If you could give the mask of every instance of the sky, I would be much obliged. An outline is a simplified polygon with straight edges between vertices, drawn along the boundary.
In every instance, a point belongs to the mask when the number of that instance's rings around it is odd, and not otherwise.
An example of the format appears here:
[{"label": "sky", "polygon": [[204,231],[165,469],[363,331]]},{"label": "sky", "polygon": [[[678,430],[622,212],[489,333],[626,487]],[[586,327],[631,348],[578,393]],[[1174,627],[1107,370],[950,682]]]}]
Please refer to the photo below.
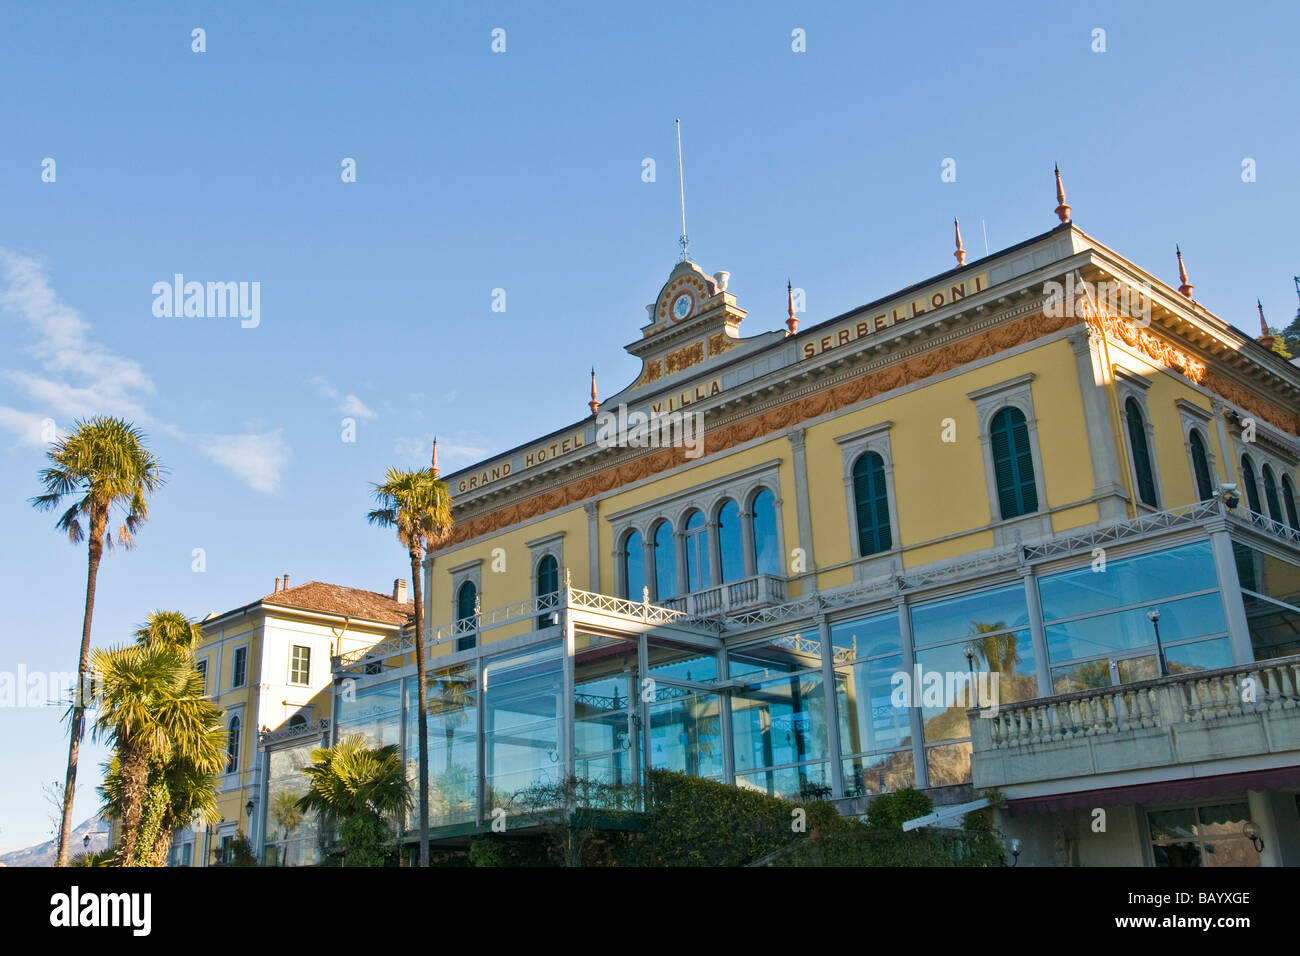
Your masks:
[{"label": "sky", "polygon": [[[810,4],[806,3],[174,3],[6,5],[0,16],[0,592],[0,676],[75,671],[87,558],[31,506],[49,435],[97,413],[136,421],[169,471],[134,550],[110,553],[100,571],[92,644],[122,643],[153,608],[200,617],[267,595],[280,573],[386,592],[408,568],[394,537],[365,523],[370,487],[390,465],[424,466],[435,433],[444,473],[585,418],[592,365],[603,396],[629,385],[640,367],[624,350],[680,254],[675,118],[681,120],[689,253],[708,273],[727,269],[750,335],[782,327],[788,278],[806,294],[805,324],[820,321],[951,268],[953,217],[976,259],[1055,226],[1052,165],[1059,162],[1076,225],[1174,286],[1178,242],[1202,305],[1257,335],[1256,297],[1275,327],[1296,315],[1298,150],[1295,55],[1300,13],[1294,3]],[[0,705],[0,853],[50,838],[53,814],[41,788],[63,777],[68,742],[58,706]],[[157,315],[155,284],[191,281],[258,283],[257,318]],[[96,811],[102,745],[83,747],[76,821]]]}]

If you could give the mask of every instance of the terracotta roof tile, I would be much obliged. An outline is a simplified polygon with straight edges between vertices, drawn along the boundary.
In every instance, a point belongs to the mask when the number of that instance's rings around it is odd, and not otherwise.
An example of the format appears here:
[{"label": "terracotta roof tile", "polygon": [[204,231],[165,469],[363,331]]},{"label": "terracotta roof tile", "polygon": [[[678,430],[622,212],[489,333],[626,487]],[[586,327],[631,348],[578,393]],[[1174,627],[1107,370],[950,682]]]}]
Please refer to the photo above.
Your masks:
[{"label": "terracotta roof tile", "polygon": [[311,582],[264,596],[261,600],[264,604],[292,607],[389,624],[407,624],[412,617],[414,608],[410,603],[400,604],[390,595],[316,581]]}]

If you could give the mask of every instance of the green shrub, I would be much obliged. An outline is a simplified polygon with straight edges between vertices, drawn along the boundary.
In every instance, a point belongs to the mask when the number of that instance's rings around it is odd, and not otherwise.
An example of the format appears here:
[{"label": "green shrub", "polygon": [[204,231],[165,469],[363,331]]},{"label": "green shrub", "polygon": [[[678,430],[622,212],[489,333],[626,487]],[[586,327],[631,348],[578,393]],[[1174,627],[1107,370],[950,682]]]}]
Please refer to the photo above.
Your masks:
[{"label": "green shrub", "polygon": [[344,848],[342,866],[377,867],[387,865],[388,845],[392,838],[391,830],[381,817],[374,813],[357,813],[348,817],[339,827],[339,836]]},{"label": "green shrub", "polygon": [[867,826],[873,829],[901,830],[903,822],[930,814],[934,808],[930,797],[911,787],[877,796],[868,807],[867,816]]}]

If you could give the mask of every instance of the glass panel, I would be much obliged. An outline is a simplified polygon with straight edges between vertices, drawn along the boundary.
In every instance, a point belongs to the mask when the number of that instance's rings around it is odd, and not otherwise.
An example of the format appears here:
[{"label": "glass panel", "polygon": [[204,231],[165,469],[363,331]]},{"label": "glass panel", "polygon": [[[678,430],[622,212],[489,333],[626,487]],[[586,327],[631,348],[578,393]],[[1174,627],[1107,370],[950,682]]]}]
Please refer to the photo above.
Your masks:
[{"label": "glass panel", "polygon": [[656,600],[661,601],[677,596],[676,577],[676,557],[672,525],[666,521],[661,521],[656,527],[654,537],[654,553],[656,584]]},{"label": "glass panel", "polygon": [[915,606],[911,611],[914,646],[921,647],[1003,629],[1026,626],[1028,622],[1027,600],[1023,584],[1009,586]]},{"label": "glass panel", "polygon": [[[469,821],[476,819],[477,779],[477,721],[478,695],[474,666],[461,666],[429,675],[427,701],[427,729],[429,760],[429,792],[430,826],[438,826]],[[416,693],[412,678],[409,697],[407,749],[409,771],[412,778],[418,778],[418,755]]]},{"label": "glass panel", "polygon": [[[908,687],[915,703],[921,704],[925,740],[930,741],[967,737],[970,732],[967,712],[972,706],[991,707],[1037,697],[1036,671],[1030,631],[1020,631],[1008,634],[988,635],[963,642],[917,651],[916,660],[921,670],[921,687]],[[972,689],[971,665],[964,654],[969,648],[974,654],[974,684]]]},{"label": "glass panel", "polygon": [[[1149,608],[1136,608],[1084,619],[1065,624],[1050,625],[1045,628],[1050,657],[1055,663],[1150,646],[1154,649],[1155,635],[1154,625],[1147,615]],[[1160,637],[1164,643],[1225,632],[1227,628],[1220,593],[1214,593],[1158,604]]]},{"label": "glass panel", "polygon": [[1300,566],[1293,564],[1247,546],[1234,542],[1233,547],[1240,587],[1300,607]]},{"label": "glass panel", "polygon": [[1039,589],[1045,620],[1054,620],[1158,600],[1169,596],[1217,588],[1218,583],[1209,542],[1207,541],[1133,557],[1108,561],[1104,571],[1092,571],[1092,565],[1040,578]]},{"label": "glass panel", "polygon": [[1222,638],[1165,648],[1165,654],[1168,671],[1172,675],[1182,674],[1228,667],[1233,663],[1230,645],[1227,638]]},{"label": "glass panel", "polygon": [[880,655],[901,653],[900,639],[897,612],[892,611],[876,616],[850,621],[836,623],[831,626],[831,637],[837,665]]},{"label": "glass panel", "polygon": [[633,532],[626,538],[625,549],[625,569],[626,592],[625,597],[634,601],[641,601],[646,584],[645,561],[643,542],[639,532]]},{"label": "glass panel", "polygon": [[829,799],[832,794],[832,787],[827,763],[819,763],[736,775],[736,785],[765,793],[771,796],[792,800]]},{"label": "glass panel", "polygon": [[305,813],[297,808],[297,801],[309,791],[309,778],[301,771],[311,765],[310,755],[313,749],[320,746],[320,738],[314,737],[307,741],[291,747],[267,750],[268,766],[266,836],[263,859],[267,865],[292,866],[313,865],[319,861],[319,814]]},{"label": "glass panel", "polygon": [[1157,658],[1153,655],[1125,659],[1117,662],[1118,675],[1121,683],[1130,683],[1155,679],[1159,676]]},{"label": "glass panel", "polygon": [[778,544],[774,494],[770,490],[764,489],[755,496],[753,506],[753,532],[755,551],[755,567],[758,574],[780,575],[782,571],[782,558]]},{"label": "glass panel", "polygon": [[1110,669],[1110,661],[1105,659],[1052,668],[1053,693],[1063,694],[1112,686],[1115,682]]},{"label": "glass panel", "polygon": [[686,533],[685,537],[688,591],[695,592],[710,587],[709,555],[708,544],[703,513],[697,510],[691,513],[685,522]]},{"label": "glass panel", "polygon": [[822,675],[814,673],[795,677],[782,678],[738,689],[732,695],[733,756],[737,773],[749,770],[824,758],[828,752]]},{"label": "glass panel", "polygon": [[896,674],[907,676],[901,656],[892,656],[863,662],[836,673],[836,692],[841,751],[846,755],[901,747],[911,744],[909,708],[895,706],[893,691],[896,685],[893,679]]},{"label": "glass panel", "polygon": [[1149,826],[1153,842],[1167,842],[1189,840],[1195,840],[1197,833],[1195,813],[1190,807],[1171,810],[1149,811],[1148,816]]},{"label": "glass panel", "polygon": [[705,683],[715,682],[718,677],[718,665],[716,653],[649,637],[647,641],[647,654],[650,677],[659,680],[677,679]]},{"label": "glass panel", "polygon": [[489,815],[493,809],[523,805],[531,809],[529,789],[558,785],[564,777],[565,762],[560,750],[561,719],[567,703],[563,699],[563,671],[562,648],[558,642],[548,642],[542,646],[488,660],[484,670],[484,773],[485,779],[484,812]]},{"label": "glass panel", "polygon": [[1259,597],[1243,592],[1243,600],[1255,658],[1260,660],[1300,653],[1300,613]]},{"label": "glass panel", "polygon": [[575,660],[574,717],[575,777],[609,787],[622,788],[639,781],[636,744],[630,720],[630,709],[636,701],[637,685],[637,646],[635,642],[604,638],[600,644],[579,654]]},{"label": "glass panel", "polygon": [[356,733],[365,734],[371,747],[401,743],[401,684],[397,681],[389,681],[349,692],[346,688],[337,696],[336,714],[340,737]]},{"label": "glass panel", "polygon": [[972,744],[968,741],[930,747],[926,749],[926,756],[930,787],[950,786],[970,782],[971,778],[970,763]]},{"label": "glass panel", "polygon": [[653,768],[671,770],[694,776],[720,779],[723,772],[722,746],[719,695],[701,693],[657,683],[649,711],[650,733],[650,763]]},{"label": "glass panel", "polygon": [[910,749],[890,753],[848,758],[843,761],[842,772],[846,797],[871,795],[898,790],[915,786],[914,758]]},{"label": "glass panel", "polygon": [[1198,807],[1198,813],[1203,865],[1210,867],[1255,867],[1260,865],[1260,855],[1243,832],[1245,824],[1250,820],[1249,807],[1244,801],[1224,804]]},{"label": "glass panel", "polygon": [[717,535],[718,533],[722,583],[728,583],[740,580],[745,577],[743,543],[739,505],[733,500],[728,500],[719,511]]},{"label": "glass panel", "polygon": [[821,642],[819,633],[815,631],[810,633],[786,635],[772,638],[760,643],[733,650],[728,653],[729,672],[730,676],[764,675],[778,673],[788,673],[807,668],[819,668],[821,664]]}]

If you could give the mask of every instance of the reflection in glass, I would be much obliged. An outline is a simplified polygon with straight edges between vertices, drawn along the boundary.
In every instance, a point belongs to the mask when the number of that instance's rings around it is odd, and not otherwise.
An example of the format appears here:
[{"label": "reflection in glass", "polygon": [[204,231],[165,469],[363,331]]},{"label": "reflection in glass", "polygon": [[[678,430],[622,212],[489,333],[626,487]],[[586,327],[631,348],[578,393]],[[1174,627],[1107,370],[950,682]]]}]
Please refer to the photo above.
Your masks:
[{"label": "reflection in glass", "polygon": [[266,866],[308,866],[319,862],[319,814],[305,813],[297,807],[297,801],[309,791],[309,779],[302,771],[311,764],[310,753],[322,743],[320,737],[314,737],[294,746],[267,750],[268,765],[266,831],[262,860]]},{"label": "reflection in glass", "polygon": [[846,797],[874,795],[915,786],[915,771],[912,751],[908,749],[888,753],[848,758],[843,760],[842,771]]},{"label": "reflection in glass", "polygon": [[[967,712],[972,706],[993,707],[1037,697],[1036,665],[1030,631],[1022,631],[972,635],[967,641],[917,651],[916,657],[922,676],[922,685],[919,689],[925,741],[935,741],[967,737],[970,732]],[[966,650],[973,651],[974,685],[972,690],[971,664],[966,657]]]},{"label": "reflection in glass", "polygon": [[1042,577],[1038,583],[1044,619],[1050,621],[1157,601],[1173,596],[1218,588],[1218,583],[1209,542],[1205,541],[1133,557],[1107,561],[1104,571],[1094,571],[1091,564],[1078,569]]},{"label": "reflection in glass", "polygon": [[923,647],[943,642],[968,638],[973,633],[982,633],[1028,625],[1028,608],[1024,585],[1017,584],[917,605],[911,611],[914,647]]},{"label": "reflection in glass", "polygon": [[733,500],[727,500],[719,510],[717,532],[719,544],[721,579],[722,583],[730,583],[745,578],[743,541],[739,505]]},{"label": "reflection in glass", "polygon": [[828,800],[833,792],[827,763],[822,762],[753,773],[736,773],[736,785],[788,800]]},{"label": "reflection in glass", "polygon": [[688,591],[695,592],[710,587],[709,554],[704,514],[696,509],[686,518],[684,542],[686,550],[687,582]]},{"label": "reflection in glass", "polygon": [[[590,645],[575,657],[574,718],[575,774],[580,781],[588,781],[604,788],[627,788],[639,781],[639,752],[633,717],[635,711],[637,687],[637,646],[635,642],[590,635]],[[614,804],[620,805],[620,794],[605,792]],[[590,801],[597,791],[587,788],[583,795]]]},{"label": "reflection in glass", "polygon": [[767,769],[826,758],[827,752],[827,735],[823,682],[819,672],[770,680],[736,690],[731,697],[733,753],[738,782],[741,775],[751,770],[767,770],[765,774],[750,775],[748,784],[775,795],[788,785]]},{"label": "reflection in glass", "polygon": [[718,677],[718,661],[716,652],[676,643],[650,636],[647,640],[647,653],[650,676],[657,680],[680,680],[707,683],[715,682]]},{"label": "reflection in glass", "polygon": [[722,745],[719,696],[656,682],[653,701],[649,704],[650,764],[652,768],[670,770],[693,776],[721,779],[723,771]]},{"label": "reflection in glass", "polygon": [[[427,719],[430,826],[438,826],[476,819],[477,777],[477,717],[478,697],[474,666],[468,665],[431,673],[428,678]],[[408,702],[407,760],[410,777],[418,778],[417,707],[415,680],[410,679]]]},{"label": "reflection in glass", "polygon": [[775,497],[772,491],[763,488],[753,499],[753,539],[755,551],[755,567],[758,574],[778,575],[782,574],[782,558],[778,544],[775,504]]},{"label": "reflection in glass", "polygon": [[565,769],[564,755],[560,752],[561,724],[564,714],[562,648],[558,641],[547,643],[486,661],[484,668],[484,813],[489,815],[494,807],[509,808],[527,802],[529,789],[557,785],[563,780]]},{"label": "reflection in glass", "polygon": [[[1048,625],[1045,629],[1050,656],[1053,661],[1066,661],[1078,658],[1086,658],[1150,646],[1154,649],[1155,633],[1153,625],[1147,615],[1149,607],[1140,607],[1128,610],[1081,619],[1069,623]],[[1159,624],[1161,641],[1167,645],[1178,640],[1225,633],[1227,629],[1222,600],[1218,591],[1208,594],[1159,604]]]},{"label": "reflection in glass", "polygon": [[950,786],[970,782],[971,778],[970,760],[972,745],[970,741],[960,742],[927,747],[926,756],[930,787]]},{"label": "reflection in glass", "polygon": [[624,596],[630,600],[640,602],[643,598],[646,582],[644,549],[641,533],[634,531],[627,536],[624,546],[624,578],[626,589]]},{"label": "reflection in glass", "polygon": [[339,739],[350,734],[363,734],[367,739],[369,747],[376,747],[401,743],[401,712],[402,690],[400,683],[396,680],[357,689],[352,694],[341,694],[336,697],[336,721],[339,731]]},{"label": "reflection in glass", "polygon": [[665,520],[659,522],[655,529],[653,537],[656,590],[656,600],[663,601],[676,596],[676,556],[673,544],[673,531],[671,523]]}]

